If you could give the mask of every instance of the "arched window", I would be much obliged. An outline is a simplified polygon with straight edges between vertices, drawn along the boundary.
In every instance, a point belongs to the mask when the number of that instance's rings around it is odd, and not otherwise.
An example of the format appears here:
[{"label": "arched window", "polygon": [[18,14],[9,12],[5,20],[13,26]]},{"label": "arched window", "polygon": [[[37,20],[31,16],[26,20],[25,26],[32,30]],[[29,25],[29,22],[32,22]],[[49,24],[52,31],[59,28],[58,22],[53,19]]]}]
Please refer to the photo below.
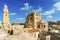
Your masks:
[{"label": "arched window", "polygon": [[44,27],[45,29],[45,24]]},{"label": "arched window", "polygon": [[1,25],[0,28],[1,30]]},{"label": "arched window", "polygon": [[38,25],[38,28],[40,28],[40,25]]}]

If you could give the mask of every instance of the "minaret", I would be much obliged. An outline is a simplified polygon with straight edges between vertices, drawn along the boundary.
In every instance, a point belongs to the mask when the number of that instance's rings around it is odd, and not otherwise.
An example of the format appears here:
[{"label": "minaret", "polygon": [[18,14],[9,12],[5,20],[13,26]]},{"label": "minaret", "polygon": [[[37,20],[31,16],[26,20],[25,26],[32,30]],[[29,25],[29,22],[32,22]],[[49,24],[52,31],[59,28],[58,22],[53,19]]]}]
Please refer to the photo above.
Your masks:
[{"label": "minaret", "polygon": [[4,5],[3,14],[3,25],[6,30],[8,26],[9,28],[11,24],[10,23],[9,17],[8,8],[6,4]]}]

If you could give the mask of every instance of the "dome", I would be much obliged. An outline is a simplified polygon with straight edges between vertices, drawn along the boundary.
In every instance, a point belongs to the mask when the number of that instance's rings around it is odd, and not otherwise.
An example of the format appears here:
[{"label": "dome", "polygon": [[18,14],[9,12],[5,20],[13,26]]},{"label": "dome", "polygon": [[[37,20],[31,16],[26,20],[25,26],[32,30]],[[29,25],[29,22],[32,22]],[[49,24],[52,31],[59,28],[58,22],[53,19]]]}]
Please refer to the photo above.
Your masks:
[{"label": "dome", "polygon": [[42,20],[41,23],[46,23],[46,21],[44,20]]},{"label": "dome", "polygon": [[4,10],[3,8],[4,12],[8,12],[8,8],[6,4],[4,6]]},{"label": "dome", "polygon": [[4,6],[5,7],[7,7],[6,3]]}]

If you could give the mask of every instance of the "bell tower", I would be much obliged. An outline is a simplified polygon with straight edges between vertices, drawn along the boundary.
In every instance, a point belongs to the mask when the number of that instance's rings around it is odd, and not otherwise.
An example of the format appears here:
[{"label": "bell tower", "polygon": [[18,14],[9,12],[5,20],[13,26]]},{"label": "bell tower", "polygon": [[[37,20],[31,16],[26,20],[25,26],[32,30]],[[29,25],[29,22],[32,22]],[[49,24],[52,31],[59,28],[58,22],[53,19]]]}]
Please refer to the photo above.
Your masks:
[{"label": "bell tower", "polygon": [[4,5],[3,14],[3,23],[4,29],[8,29],[6,28],[10,27],[11,24],[10,23],[9,15],[8,10],[8,8],[6,4]]},{"label": "bell tower", "polygon": [[37,24],[40,20],[41,22],[41,15],[39,14],[34,10],[32,10],[32,12],[30,14],[26,15],[26,28],[32,28],[36,29],[37,28]]}]

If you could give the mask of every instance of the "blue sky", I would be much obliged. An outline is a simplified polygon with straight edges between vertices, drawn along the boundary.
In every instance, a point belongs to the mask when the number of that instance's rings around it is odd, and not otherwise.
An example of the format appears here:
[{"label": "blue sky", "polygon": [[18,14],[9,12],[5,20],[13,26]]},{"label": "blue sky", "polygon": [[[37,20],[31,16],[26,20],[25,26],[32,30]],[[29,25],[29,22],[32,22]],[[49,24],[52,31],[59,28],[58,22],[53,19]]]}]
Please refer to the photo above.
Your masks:
[{"label": "blue sky", "polygon": [[35,9],[36,11],[42,15],[42,19],[46,20],[47,21],[53,20],[51,21],[55,20],[53,21],[60,20],[60,1],[58,0],[0,0],[0,19],[2,22],[2,17],[4,5],[7,4],[10,16],[10,21],[12,22],[16,22],[14,21],[19,22],[25,22],[26,14],[29,14],[27,13],[31,12],[31,10]]}]

